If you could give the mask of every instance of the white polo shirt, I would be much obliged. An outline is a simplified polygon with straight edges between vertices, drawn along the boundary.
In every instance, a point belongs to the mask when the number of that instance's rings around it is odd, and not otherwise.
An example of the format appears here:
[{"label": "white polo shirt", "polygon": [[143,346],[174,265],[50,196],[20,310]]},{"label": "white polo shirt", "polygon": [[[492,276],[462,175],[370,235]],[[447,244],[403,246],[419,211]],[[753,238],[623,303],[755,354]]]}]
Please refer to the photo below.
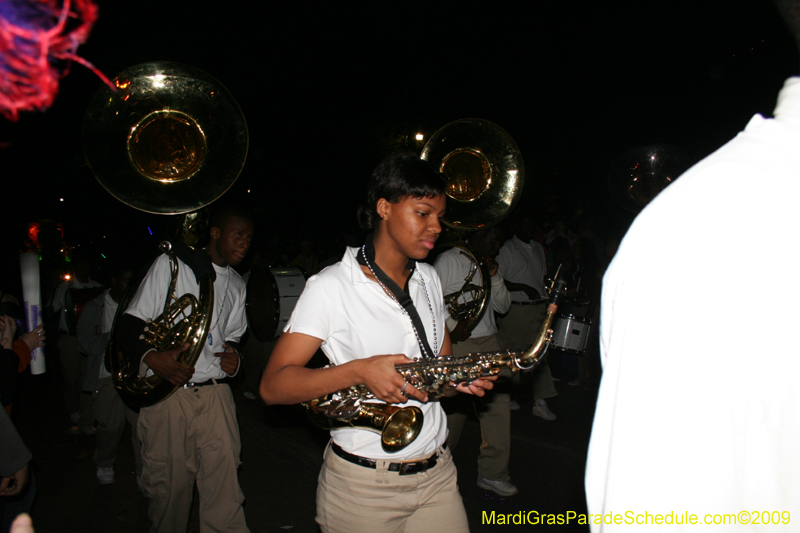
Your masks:
[{"label": "white polo shirt", "polygon": [[[348,248],[340,262],[309,278],[284,331],[305,334],[322,340],[321,348],[331,363],[339,365],[355,360],[383,354],[404,354],[410,358],[422,357],[410,318],[402,311],[400,304],[391,299],[376,282],[367,278],[356,259],[359,248]],[[398,453],[386,453],[381,447],[379,434],[368,431],[348,428],[332,430],[331,435],[334,442],[350,453],[375,459],[403,460],[409,458],[430,455],[445,442],[447,434],[446,416],[438,402],[421,403],[410,399],[405,405],[416,405],[424,412],[424,423],[420,434],[414,442]],[[436,325],[437,343],[440,351],[444,332],[444,309],[440,281],[434,269],[429,265],[417,262],[417,269],[411,275],[408,285],[409,294],[423,323],[430,346],[434,346],[434,320]]]},{"label": "white polo shirt", "polygon": [[[541,298],[546,298],[548,294],[544,285],[544,277],[546,273],[546,256],[543,246],[534,240],[527,244],[515,235],[504,243],[500,250],[497,260],[498,264],[498,272],[504,279],[514,283],[521,283],[532,287],[537,290]],[[513,302],[526,302],[531,301],[524,291],[510,291],[511,297]]]}]

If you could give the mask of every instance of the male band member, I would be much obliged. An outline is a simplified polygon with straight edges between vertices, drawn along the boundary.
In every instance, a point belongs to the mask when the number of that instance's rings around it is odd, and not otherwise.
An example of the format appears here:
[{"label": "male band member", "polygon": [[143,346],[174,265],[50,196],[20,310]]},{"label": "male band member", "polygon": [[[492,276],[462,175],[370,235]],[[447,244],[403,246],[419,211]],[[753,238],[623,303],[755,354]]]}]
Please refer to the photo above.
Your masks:
[{"label": "male band member", "polygon": [[[508,470],[510,455],[510,393],[503,389],[504,384],[499,384],[496,390],[484,398],[474,400],[468,397],[456,397],[443,404],[448,414],[448,444],[454,449],[458,442],[469,411],[477,411],[481,426],[482,440],[478,462],[478,486],[502,496],[511,496],[518,493],[517,487],[511,483]],[[503,278],[497,274],[497,265],[492,258],[497,255],[500,246],[495,227],[471,233],[468,241],[476,256],[488,262],[491,279],[491,295],[487,310],[478,325],[470,332],[466,331],[467,320],[457,321],[448,314],[446,320],[453,345],[453,356],[462,357],[474,352],[496,352],[502,349],[498,336],[494,312],[505,313],[510,305],[510,296],[504,285]],[[443,293],[447,295],[458,291],[463,285],[473,262],[455,246],[438,256],[434,265],[442,281]]]},{"label": "male band member", "polygon": [[[800,322],[800,279],[797,275],[796,237],[800,222],[800,76],[786,80],[771,119],[756,114],[735,138],[687,171],[646,206],[629,229],[603,279],[600,328],[603,371],[589,450],[585,484],[589,512],[597,516],[634,510],[633,520],[644,520],[644,513],[675,512],[670,521],[646,525],[647,531],[673,531],[677,524],[706,523],[740,524],[729,529],[760,531],[782,526],[800,514],[800,390],[797,385],[800,363],[798,344],[784,338],[782,325]],[[800,0],[777,1],[800,47]],[[763,280],[752,305],[745,305],[734,287],[744,280]],[[760,254],[742,253],[742,243],[755,242],[770,253],[767,264]],[[613,525],[593,525],[594,531],[628,530],[628,526]],[[717,312],[708,312],[699,302],[713,302]]]},{"label": "male band member", "polygon": [[[528,216],[521,216],[514,236],[503,244],[498,255],[498,271],[505,281],[506,288],[510,291],[512,303],[508,313],[499,319],[499,330],[504,348],[515,351],[523,351],[532,345],[545,318],[548,301],[544,280],[547,268],[545,252],[541,244],[534,240],[534,221]],[[556,415],[547,407],[546,398],[558,396],[546,358],[533,372],[534,415],[549,421],[556,420]]]},{"label": "male band member", "polygon": [[238,341],[247,328],[245,313],[245,283],[231,267],[240,264],[249,249],[253,232],[253,223],[249,216],[238,210],[227,208],[216,212],[210,223],[210,241],[207,247],[180,260],[176,294],[199,294],[198,279],[203,271],[215,274],[214,302],[207,340],[194,368],[187,368],[175,361],[175,356],[189,348],[188,344],[175,350],[157,352],[138,338],[145,323],[161,316],[171,277],[169,258],[164,254],[156,260],[138,290],[121,322],[123,351],[141,359],[144,370],[152,372],[180,388],[165,400],[139,411],[138,434],[142,442],[142,485],[149,499],[148,515],[152,522],[151,532],[186,532],[195,481],[200,495],[200,527],[202,531],[247,531],[242,503],[244,498],[237,477],[241,444],[232,393],[227,382],[239,369]]},{"label": "male band member", "polygon": [[135,457],[137,482],[141,479],[141,443],[136,433],[138,413],[125,405],[115,389],[111,376],[104,364],[104,358],[118,305],[126,289],[132,275],[132,270],[121,266],[113,272],[111,279],[111,287],[85,305],[77,324],[78,346],[81,352],[87,355],[86,376],[84,383],[84,391],[94,391],[94,418],[98,423],[96,434],[96,449],[94,455],[94,461],[97,467],[96,475],[100,484],[109,484],[114,482],[114,464],[119,443],[125,428],[126,420],[132,425],[132,439]]}]

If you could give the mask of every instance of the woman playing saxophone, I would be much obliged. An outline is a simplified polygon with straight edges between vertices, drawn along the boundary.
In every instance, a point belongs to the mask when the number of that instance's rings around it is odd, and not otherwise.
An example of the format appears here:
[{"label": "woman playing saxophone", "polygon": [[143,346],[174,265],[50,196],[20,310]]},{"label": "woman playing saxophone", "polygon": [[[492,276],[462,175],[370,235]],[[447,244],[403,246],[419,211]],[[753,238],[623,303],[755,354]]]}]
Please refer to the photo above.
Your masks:
[{"label": "woman playing saxophone", "polygon": [[[310,278],[274,350],[261,381],[260,394],[267,404],[288,404],[304,402],[357,385],[365,385],[377,399],[390,403],[417,405],[424,414],[424,424],[417,439],[397,453],[384,451],[378,434],[348,427],[332,430],[317,488],[317,521],[323,532],[348,531],[469,531],[464,506],[457,487],[455,466],[445,444],[447,435],[446,418],[438,402],[427,402],[428,397],[403,379],[394,365],[452,354],[445,318],[441,284],[434,268],[418,261],[427,257],[442,230],[439,219],[445,212],[445,182],[443,176],[414,154],[399,153],[384,159],[372,174],[366,200],[358,212],[361,226],[372,231],[362,248],[349,248],[341,261]],[[492,387],[491,379],[479,379],[450,388],[455,391],[481,396]],[[304,368],[319,347],[334,365],[323,369]]]}]

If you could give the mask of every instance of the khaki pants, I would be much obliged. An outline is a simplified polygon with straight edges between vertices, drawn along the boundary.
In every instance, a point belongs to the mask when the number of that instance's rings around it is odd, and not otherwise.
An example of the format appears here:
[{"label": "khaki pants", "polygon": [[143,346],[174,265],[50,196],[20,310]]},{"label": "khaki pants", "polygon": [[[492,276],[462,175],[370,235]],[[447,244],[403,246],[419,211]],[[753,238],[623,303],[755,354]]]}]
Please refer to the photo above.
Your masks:
[{"label": "khaki pants", "polygon": [[[526,305],[512,304],[507,314],[498,320],[499,334],[503,348],[515,351],[523,351],[532,345],[544,321],[548,302],[535,305]],[[547,358],[533,370],[532,382],[533,394],[535,400],[554,397],[558,395],[556,390]]]},{"label": "khaki pants", "polygon": [[[457,396],[443,401],[442,405],[447,413],[449,435],[448,444],[454,450],[458,443],[466,420],[471,412],[475,412],[480,420],[482,442],[478,459],[478,473],[486,479],[498,481],[511,481],[508,471],[510,456],[510,393],[502,391],[507,384],[495,382],[495,390],[490,391],[482,398],[459,393]],[[469,353],[484,352],[495,352],[501,349],[497,334],[452,344],[455,357],[463,357]],[[504,374],[500,379],[511,377]]]},{"label": "khaki pants", "polygon": [[105,468],[113,466],[120,440],[124,432],[126,421],[132,425],[132,440],[135,457],[137,478],[141,475],[141,442],[137,435],[137,428],[138,414],[126,406],[115,389],[111,377],[99,379],[94,405],[94,418],[99,422],[96,433],[96,450],[93,457],[95,464],[99,467]]},{"label": "khaki pants", "polygon": [[325,454],[324,463],[318,479],[316,520],[323,533],[415,533],[419,532],[446,533],[461,533],[469,531],[463,500],[458,490],[456,470],[449,449],[443,450],[434,467],[426,472],[401,476],[396,472],[388,472],[388,462],[379,461],[376,470],[351,463],[337,456],[328,445]]},{"label": "khaki pants", "polygon": [[138,421],[138,435],[142,443],[142,482],[149,500],[148,515],[152,523],[151,532],[168,533],[186,532],[191,507],[193,488],[196,482],[199,494],[200,531],[205,532],[248,532],[242,507],[244,497],[238,482],[237,469],[240,463],[241,442],[232,394],[229,385],[222,384],[190,388],[180,388],[169,398],[153,406],[141,409]]}]

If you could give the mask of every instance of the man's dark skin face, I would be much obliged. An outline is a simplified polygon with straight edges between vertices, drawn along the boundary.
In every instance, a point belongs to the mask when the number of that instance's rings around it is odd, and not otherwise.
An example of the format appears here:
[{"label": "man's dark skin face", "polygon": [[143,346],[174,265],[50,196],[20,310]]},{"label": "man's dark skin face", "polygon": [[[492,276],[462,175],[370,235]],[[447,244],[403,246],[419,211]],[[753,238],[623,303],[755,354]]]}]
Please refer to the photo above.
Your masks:
[{"label": "man's dark skin face", "polygon": [[497,237],[497,232],[492,228],[477,232],[476,234],[469,242],[476,254],[480,258],[494,258],[499,252],[501,245]]},{"label": "man's dark skin face", "polygon": [[221,224],[222,228],[212,227],[210,232],[211,238],[207,251],[211,257],[214,264],[224,267],[229,265],[234,266],[239,265],[246,255],[251,244],[254,229],[252,221],[236,216],[232,216],[225,223]]},{"label": "man's dark skin face", "polygon": [[[212,227],[210,231],[211,240],[206,250],[215,265],[222,267],[235,266],[241,263],[250,247],[253,233],[253,223],[249,220],[236,216],[231,216],[220,228]],[[152,352],[145,356],[145,363],[149,365],[157,375],[167,380],[172,384],[178,386],[188,382],[194,373],[195,369],[185,367],[174,359],[189,347],[188,343],[179,348],[165,352]],[[220,366],[227,374],[231,375],[235,373],[239,364],[239,357],[234,345],[226,343],[222,345],[225,351],[213,354],[220,358]]]}]

